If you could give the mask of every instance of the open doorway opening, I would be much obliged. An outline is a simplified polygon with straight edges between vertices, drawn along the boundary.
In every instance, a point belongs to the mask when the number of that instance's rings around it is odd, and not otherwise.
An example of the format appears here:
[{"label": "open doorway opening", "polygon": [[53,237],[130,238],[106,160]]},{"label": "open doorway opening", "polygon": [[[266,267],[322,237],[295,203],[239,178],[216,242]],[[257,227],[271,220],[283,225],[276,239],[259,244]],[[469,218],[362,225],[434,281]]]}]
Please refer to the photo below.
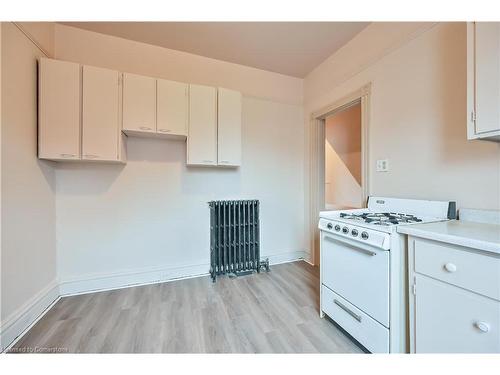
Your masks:
[{"label": "open doorway opening", "polygon": [[[320,245],[318,228],[319,212],[325,210],[349,207],[365,207],[370,188],[369,174],[369,148],[368,141],[370,114],[371,83],[369,83],[359,89],[312,113],[310,120],[310,133],[309,206],[309,233],[311,253],[311,263],[319,265],[319,249]],[[336,115],[347,116],[349,109],[360,112],[356,115],[359,119],[358,124],[359,130],[350,130],[333,138],[326,134],[328,128],[327,123],[335,122]],[[346,178],[343,183],[352,187],[332,185],[343,182],[335,174],[343,171]],[[336,150],[335,154],[327,155],[327,137],[330,138],[331,149]],[[340,166],[333,169],[334,174],[330,174],[332,168],[326,165],[335,159]],[[345,145],[338,147],[337,143]],[[356,141],[351,142],[354,137]]]},{"label": "open doorway opening", "polygon": [[349,208],[361,208],[364,204],[363,200],[362,177],[362,162],[361,101],[357,100],[348,107],[325,117],[325,169],[324,173],[325,179],[325,197],[324,201],[326,210],[337,210]]}]

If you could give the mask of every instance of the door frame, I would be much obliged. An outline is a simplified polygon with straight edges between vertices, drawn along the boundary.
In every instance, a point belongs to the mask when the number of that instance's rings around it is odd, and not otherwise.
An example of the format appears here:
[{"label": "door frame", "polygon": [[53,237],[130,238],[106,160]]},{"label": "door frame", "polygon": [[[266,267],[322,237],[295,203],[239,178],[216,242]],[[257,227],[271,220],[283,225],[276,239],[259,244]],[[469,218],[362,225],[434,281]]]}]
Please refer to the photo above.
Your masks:
[{"label": "door frame", "polygon": [[370,114],[371,82],[360,88],[322,108],[311,113],[309,128],[311,134],[309,147],[310,151],[309,188],[310,245],[311,253],[311,263],[315,265],[319,265],[319,235],[318,224],[319,212],[324,208],[325,202],[325,118],[359,103],[361,104],[361,175],[362,201],[366,202],[370,193],[369,152],[369,132]]}]

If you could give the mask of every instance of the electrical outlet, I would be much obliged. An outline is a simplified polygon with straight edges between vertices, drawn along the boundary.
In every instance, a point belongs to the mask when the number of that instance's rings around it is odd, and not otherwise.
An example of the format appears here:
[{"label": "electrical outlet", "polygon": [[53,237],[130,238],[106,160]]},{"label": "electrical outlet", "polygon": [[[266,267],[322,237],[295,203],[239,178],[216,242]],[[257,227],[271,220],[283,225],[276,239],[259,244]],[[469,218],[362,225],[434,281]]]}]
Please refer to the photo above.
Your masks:
[{"label": "electrical outlet", "polygon": [[376,168],[377,172],[385,172],[389,171],[389,163],[388,159],[380,159],[382,160],[377,160],[376,164]]}]

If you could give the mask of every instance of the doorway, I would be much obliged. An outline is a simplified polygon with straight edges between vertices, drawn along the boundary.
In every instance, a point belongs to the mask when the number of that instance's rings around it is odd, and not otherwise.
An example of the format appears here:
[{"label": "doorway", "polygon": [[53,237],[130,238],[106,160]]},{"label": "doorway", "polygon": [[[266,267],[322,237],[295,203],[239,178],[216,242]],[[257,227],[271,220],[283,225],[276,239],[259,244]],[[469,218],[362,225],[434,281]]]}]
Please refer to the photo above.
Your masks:
[{"label": "doorway", "polygon": [[[365,207],[370,188],[369,179],[369,149],[368,138],[369,132],[371,84],[368,84],[323,108],[312,113],[309,131],[310,150],[309,191],[309,234],[311,254],[311,263],[317,266],[320,262],[319,251],[320,242],[318,226],[319,212],[330,208]],[[326,153],[327,122],[335,121],[327,119],[340,115],[355,106],[359,107],[360,127],[360,153],[352,158],[360,161],[360,172],[354,169],[348,171],[357,183],[356,186],[352,180],[354,188],[342,188],[355,198],[351,201],[338,191],[334,195],[333,203],[327,201],[331,199],[326,196],[328,189],[328,194],[337,191],[332,188],[333,177],[328,175],[326,169],[327,158]],[[341,160],[345,168],[349,169],[344,161],[337,151],[336,157]],[[347,164],[352,163],[348,160]],[[345,157],[346,161],[349,157]]]},{"label": "doorway", "polygon": [[361,101],[357,100],[348,107],[325,118],[325,169],[324,173],[325,179],[325,187],[324,210],[334,210],[360,208],[363,206],[363,197],[361,175],[362,164],[361,159]]}]

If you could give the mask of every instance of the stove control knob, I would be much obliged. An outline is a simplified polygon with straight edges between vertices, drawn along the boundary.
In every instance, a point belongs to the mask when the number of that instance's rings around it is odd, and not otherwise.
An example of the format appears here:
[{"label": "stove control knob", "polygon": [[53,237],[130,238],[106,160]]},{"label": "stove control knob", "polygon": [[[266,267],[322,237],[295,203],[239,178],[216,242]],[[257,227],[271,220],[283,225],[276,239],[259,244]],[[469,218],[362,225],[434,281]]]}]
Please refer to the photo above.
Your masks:
[{"label": "stove control knob", "polygon": [[336,224],[338,225],[335,225],[335,231],[339,232],[341,229],[340,225]]},{"label": "stove control knob", "polygon": [[327,225],[327,229],[331,229],[330,230],[333,228],[333,224],[332,223],[328,223]]},{"label": "stove control knob", "polygon": [[343,227],[342,230],[343,233],[346,234],[350,231],[349,230],[347,227]]},{"label": "stove control knob", "polygon": [[352,229],[351,234],[353,237],[357,237],[358,235],[358,230],[354,229]]},{"label": "stove control knob", "polygon": [[363,239],[365,240],[369,238],[369,234],[367,232],[363,231],[361,234],[362,239]]}]

